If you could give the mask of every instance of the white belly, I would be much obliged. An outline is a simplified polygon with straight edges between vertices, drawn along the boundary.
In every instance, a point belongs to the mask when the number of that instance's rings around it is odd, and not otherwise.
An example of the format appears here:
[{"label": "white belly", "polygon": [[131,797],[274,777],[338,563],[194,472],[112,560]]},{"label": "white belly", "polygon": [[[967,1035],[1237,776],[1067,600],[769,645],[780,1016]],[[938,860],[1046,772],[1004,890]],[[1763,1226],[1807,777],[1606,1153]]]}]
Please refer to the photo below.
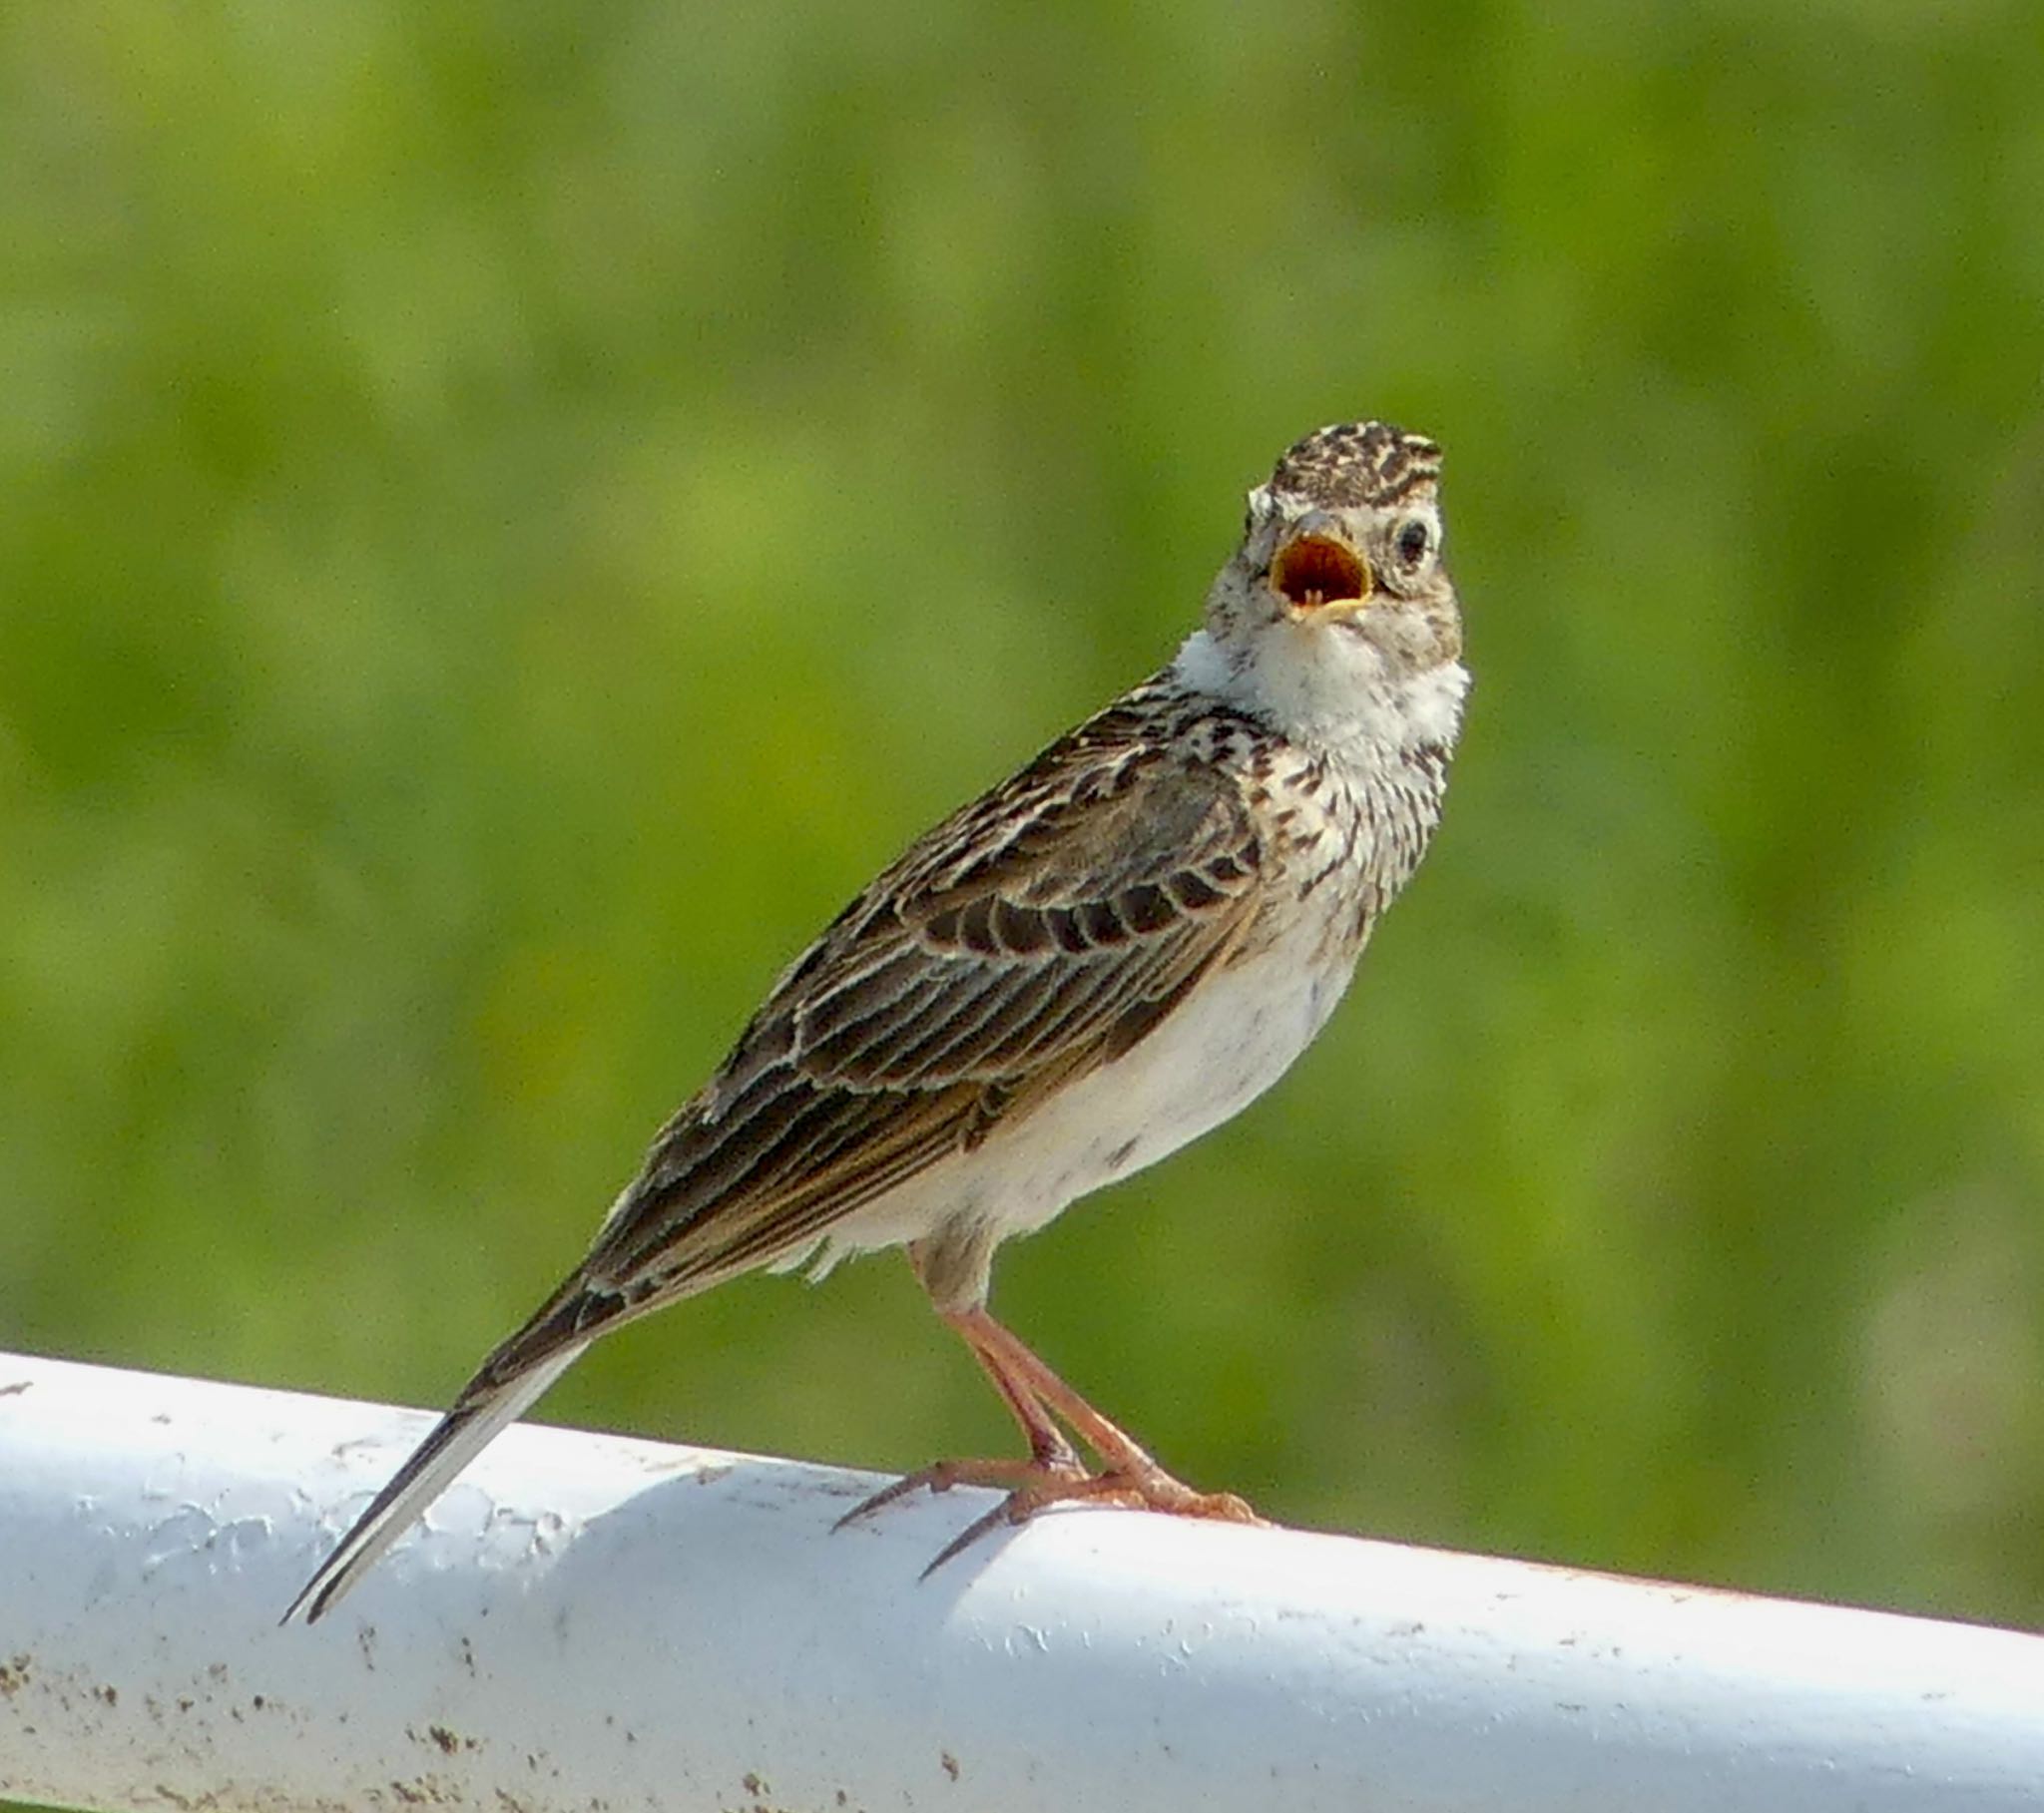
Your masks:
[{"label": "white belly", "polygon": [[1080,1080],[1011,1128],[998,1130],[977,1149],[946,1160],[847,1219],[830,1234],[825,1264],[848,1251],[870,1250],[919,1238],[953,1219],[989,1223],[1003,1238],[1035,1231],[1077,1198],[1156,1161],[1230,1118],[1276,1082],[1320,1031],[1353,974],[1353,956],[1330,964],[1319,953],[1324,928],[1315,921],[1242,966],[1209,978],[1149,1037],[1118,1061]]}]

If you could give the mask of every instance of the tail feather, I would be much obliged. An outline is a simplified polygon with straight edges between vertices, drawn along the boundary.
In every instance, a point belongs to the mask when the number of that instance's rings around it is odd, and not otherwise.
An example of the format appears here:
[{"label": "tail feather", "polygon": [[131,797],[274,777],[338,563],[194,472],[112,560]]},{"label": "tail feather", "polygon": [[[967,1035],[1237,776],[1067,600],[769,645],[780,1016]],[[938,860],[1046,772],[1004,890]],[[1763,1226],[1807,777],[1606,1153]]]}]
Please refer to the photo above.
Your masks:
[{"label": "tail feather", "polygon": [[584,1351],[589,1342],[580,1340],[469,1401],[467,1395],[439,1421],[327,1557],[283,1615],[286,1624],[301,1613],[308,1624],[322,1616],[361,1577],[494,1438],[528,1409]]}]

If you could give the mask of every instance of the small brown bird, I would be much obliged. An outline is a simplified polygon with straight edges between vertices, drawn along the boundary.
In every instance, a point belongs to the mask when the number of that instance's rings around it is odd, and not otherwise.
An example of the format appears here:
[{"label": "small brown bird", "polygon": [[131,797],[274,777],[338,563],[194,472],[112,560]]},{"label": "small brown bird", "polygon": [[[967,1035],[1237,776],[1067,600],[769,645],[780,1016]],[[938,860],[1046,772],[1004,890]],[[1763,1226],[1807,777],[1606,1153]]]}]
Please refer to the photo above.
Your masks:
[{"label": "small brown bird", "polygon": [[865,889],[779,979],[720,1070],[663,1128],[581,1263],[525,1323],[489,1355],[442,1419],[336,1546],[284,1615],[321,1616],[500,1430],[521,1415],[599,1335],[752,1268],[825,1270],[843,1255],[901,1245],[939,1315],[958,1331],[1025,1433],[1027,1459],[937,1462],[866,1501],[851,1518],[925,1485],[997,1484],[1009,1494],[930,1563],[933,1568],[986,1531],[1071,1499],[1254,1522],[1242,1499],[1193,1491],[1081,1397],[987,1311],[991,1258],[1002,1240],[1040,1228],[1075,1199],[1156,1160],[1234,1115],[1278,1079],[1328,1019],[1379,916],[1414,872],[1436,825],[1467,686],[1457,599],[1442,562],[1438,448],[1429,439],[1368,421],[1327,427],[1298,440],[1249,498],[1243,541],[1211,586],[1204,622],[1171,663],[924,835]]}]

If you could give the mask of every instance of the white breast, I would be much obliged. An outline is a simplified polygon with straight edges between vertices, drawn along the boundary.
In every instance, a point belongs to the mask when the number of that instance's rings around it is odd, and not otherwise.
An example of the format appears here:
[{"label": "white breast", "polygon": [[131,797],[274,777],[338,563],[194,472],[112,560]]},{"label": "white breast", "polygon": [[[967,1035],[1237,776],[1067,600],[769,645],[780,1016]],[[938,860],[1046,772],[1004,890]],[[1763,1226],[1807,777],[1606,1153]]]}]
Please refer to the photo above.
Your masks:
[{"label": "white breast", "polygon": [[1315,913],[1256,958],[1207,979],[1153,1035],[1120,1060],[1069,1089],[1017,1130],[1015,1161],[1011,1204],[991,1200],[984,1205],[1017,1233],[1040,1226],[1074,1197],[1143,1168],[1230,1119],[1276,1083],[1321,1031],[1354,973],[1353,951],[1329,962],[1326,917]]}]

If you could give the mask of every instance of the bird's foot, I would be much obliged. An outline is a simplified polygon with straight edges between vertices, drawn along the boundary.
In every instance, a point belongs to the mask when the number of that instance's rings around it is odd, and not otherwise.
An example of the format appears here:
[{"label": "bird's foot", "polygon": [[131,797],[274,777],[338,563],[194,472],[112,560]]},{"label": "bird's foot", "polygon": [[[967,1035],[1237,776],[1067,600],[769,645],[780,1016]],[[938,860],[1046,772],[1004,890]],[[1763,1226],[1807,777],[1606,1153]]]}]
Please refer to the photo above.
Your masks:
[{"label": "bird's foot", "polygon": [[923,1579],[988,1534],[1025,1524],[1040,1511],[1058,1504],[1083,1503],[1252,1525],[1265,1524],[1246,1501],[1231,1493],[1204,1494],[1180,1481],[1146,1457],[1092,1471],[1067,1453],[1028,1459],[943,1460],[903,1477],[859,1503],[837,1521],[838,1530],[922,1489],[943,1493],[958,1485],[1010,1488],[1005,1498],[952,1539],[923,1570]]},{"label": "bird's foot", "polygon": [[841,1530],[906,1497],[923,1490],[941,1494],[959,1485],[1012,1488],[1018,1494],[1044,1479],[1091,1478],[1074,1456],[1048,1459],[958,1459],[938,1461],[898,1479],[858,1503],[838,1519],[832,1529]]}]

